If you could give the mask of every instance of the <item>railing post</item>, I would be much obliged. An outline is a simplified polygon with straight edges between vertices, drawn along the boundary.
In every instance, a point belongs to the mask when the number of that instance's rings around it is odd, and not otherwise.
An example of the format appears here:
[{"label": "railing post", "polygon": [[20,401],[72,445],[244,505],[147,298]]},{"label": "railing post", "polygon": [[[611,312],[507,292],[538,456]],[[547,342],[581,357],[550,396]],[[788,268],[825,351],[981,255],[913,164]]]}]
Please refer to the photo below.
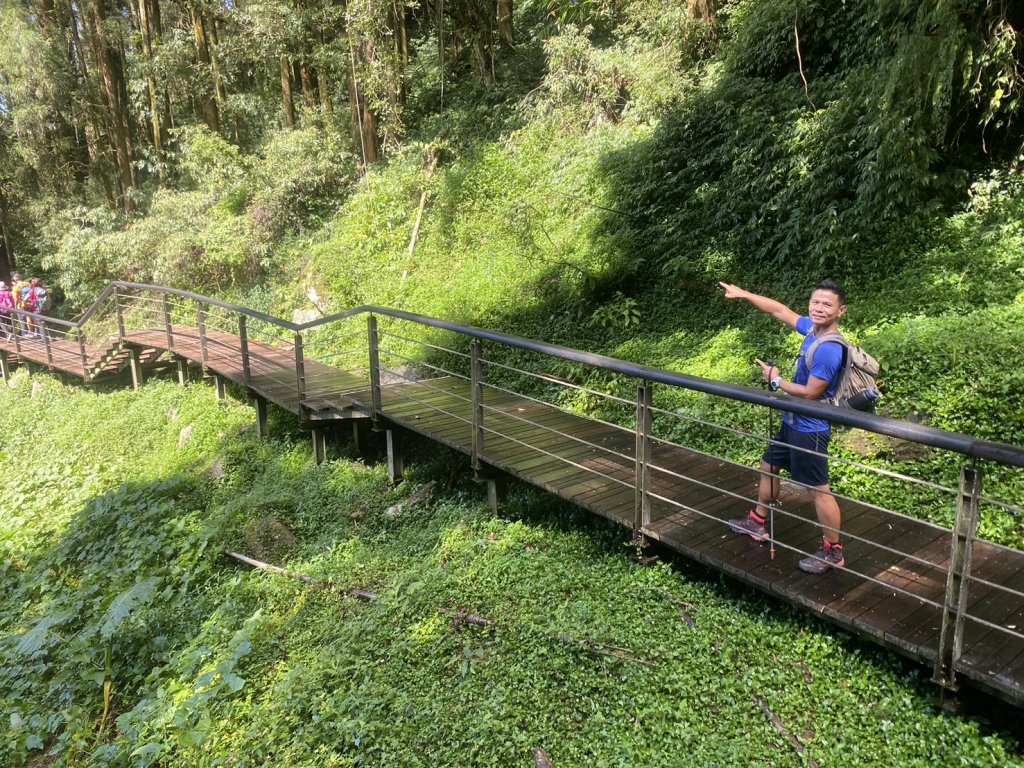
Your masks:
[{"label": "railing post", "polygon": [[207,338],[206,333],[206,312],[205,307],[200,301],[197,311],[197,322],[199,334],[201,353],[201,358],[204,369],[207,365],[208,361]]},{"label": "railing post", "polygon": [[42,320],[40,324],[41,336],[45,348],[48,368],[49,366],[52,370],[53,359],[51,341],[48,328],[45,320]]},{"label": "railing post", "polygon": [[167,294],[162,294],[162,307],[165,329],[166,343],[168,351],[173,351],[173,337],[170,313],[169,300]]},{"label": "railing post", "polygon": [[303,338],[301,332],[295,332],[294,337],[294,348],[297,390],[298,405],[300,409],[300,417],[302,413],[302,405],[306,395],[306,386],[304,364]]},{"label": "railing post", "polygon": [[251,374],[247,328],[247,316],[242,313],[239,317],[239,334],[241,351],[243,378],[244,383],[248,387],[251,380]]},{"label": "railing post", "polygon": [[652,399],[650,382],[637,387],[636,417],[635,474],[634,533],[634,543],[641,544],[644,538],[643,531],[650,525],[650,499],[649,495],[650,477],[649,467],[651,440],[651,409]]},{"label": "railing post", "polygon": [[81,328],[77,328],[77,336],[82,364],[83,378],[86,383],[90,380],[87,352],[86,350],[84,334]]},{"label": "railing post", "polygon": [[373,427],[376,430],[380,428],[381,404],[380,366],[379,359],[379,339],[376,316],[370,314],[367,321],[371,392],[371,404]]},{"label": "railing post", "polygon": [[963,634],[968,595],[968,582],[970,574],[974,539],[977,531],[982,480],[982,470],[974,465],[962,467],[961,472],[956,517],[951,537],[950,554],[938,652],[933,675],[933,681],[950,690],[957,690],[956,665],[962,652]]},{"label": "railing post", "polygon": [[249,367],[249,331],[248,318],[243,314],[239,314],[239,338],[242,342],[242,382],[243,380],[248,388],[249,381],[252,377],[252,372]]},{"label": "railing post", "polygon": [[23,317],[18,312],[18,310],[14,310],[11,315],[12,321],[12,332],[16,351],[20,359],[21,351],[21,347],[20,343],[21,339],[21,332]]},{"label": "railing post", "polygon": [[470,344],[470,369],[472,412],[472,451],[471,455],[472,467],[475,472],[479,472],[482,467],[481,457],[484,451],[484,428],[483,385],[482,360],[482,342],[475,337]]},{"label": "railing post", "polygon": [[120,293],[116,286],[113,294],[115,305],[115,311],[117,320],[118,334],[119,341],[123,344],[126,334],[125,327],[125,323],[122,305],[120,301]]}]

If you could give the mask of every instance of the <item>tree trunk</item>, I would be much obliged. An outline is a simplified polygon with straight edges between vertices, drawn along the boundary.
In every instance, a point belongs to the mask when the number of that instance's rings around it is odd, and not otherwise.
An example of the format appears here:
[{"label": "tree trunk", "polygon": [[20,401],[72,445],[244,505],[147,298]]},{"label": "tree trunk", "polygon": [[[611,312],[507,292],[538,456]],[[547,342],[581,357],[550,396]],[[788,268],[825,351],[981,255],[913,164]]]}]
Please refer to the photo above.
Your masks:
[{"label": "tree trunk", "polygon": [[164,160],[164,148],[166,137],[166,127],[163,118],[159,89],[153,69],[153,45],[159,42],[160,33],[159,24],[159,0],[138,0],[138,7],[142,48],[147,67],[147,84],[150,112],[150,127],[152,143],[158,167],[160,185],[166,184],[166,170]]},{"label": "tree trunk", "polygon": [[707,23],[713,27],[717,25],[717,11],[719,3],[718,0],[688,0],[687,10],[688,14],[691,18],[698,19]]},{"label": "tree trunk", "polygon": [[327,76],[323,69],[319,69],[317,72],[319,94],[321,109],[326,116],[333,115],[333,107],[329,88],[329,84]]},{"label": "tree trunk", "polygon": [[[212,75],[211,58],[208,38],[201,10],[197,2],[192,5],[192,22],[197,59],[203,69]],[[206,94],[200,96],[202,103],[202,111],[203,117],[209,129],[215,133],[219,133],[219,112],[214,87],[208,90]]]},{"label": "tree trunk", "polygon": [[220,68],[218,27],[216,17],[211,17],[204,23],[208,28],[208,37],[210,48],[211,70],[213,78],[215,96],[219,111],[222,115],[227,101],[227,94]]},{"label": "tree trunk", "polygon": [[12,272],[16,267],[16,263],[11,234],[8,222],[8,203],[4,194],[0,191],[0,274],[8,283]]},{"label": "tree trunk", "polygon": [[401,61],[403,67],[408,66],[410,59],[409,41],[407,19],[407,9],[403,0],[393,0],[392,10],[394,18],[393,21],[393,27],[397,30],[396,39],[396,49]]},{"label": "tree trunk", "polygon": [[[320,105],[324,115],[329,116],[333,114],[333,108],[328,77],[325,68],[322,66],[316,69],[318,90]],[[323,26],[319,26],[317,30],[317,40],[322,50],[325,44]]]},{"label": "tree trunk", "polygon": [[[85,132],[91,171],[99,178],[104,189],[108,203],[112,206],[116,205],[116,198],[109,173],[109,153],[104,148],[103,133],[95,106],[99,101],[93,80],[89,75],[84,42],[79,33],[80,20],[76,16],[77,5],[72,0],[68,0],[69,20],[69,29],[71,37],[71,43],[75,53],[84,100],[84,108],[89,121]],[[84,16],[80,23],[85,24]],[[82,29],[87,33],[87,28]]]},{"label": "tree trunk", "polygon": [[[350,48],[351,66],[349,81],[349,96],[351,115],[353,141],[360,150],[364,166],[374,165],[379,159],[378,119],[368,104],[364,93],[357,78],[356,48]],[[372,41],[362,41],[358,46],[358,54],[360,62],[364,63],[370,60],[373,48]]]},{"label": "tree trunk", "polygon": [[287,54],[283,53],[280,56],[280,71],[282,94],[282,105],[285,124],[287,128],[295,128],[295,115],[294,102],[292,90],[292,78],[291,65]]},{"label": "tree trunk", "polygon": [[497,0],[498,29],[500,38],[505,45],[509,48],[514,48],[513,5],[513,0]]},{"label": "tree trunk", "polygon": [[135,185],[131,163],[131,152],[128,128],[127,103],[121,98],[124,93],[122,71],[117,60],[118,50],[109,44],[103,31],[105,19],[101,2],[89,3],[91,28],[91,35],[94,41],[95,55],[98,61],[103,88],[102,92],[107,109],[107,123],[109,136],[115,154],[121,200],[122,205],[126,212],[134,211],[134,205],[128,192]]},{"label": "tree trunk", "polygon": [[309,64],[310,57],[308,47],[305,42],[302,42],[300,51],[301,55],[298,67],[299,71],[299,80],[301,84],[304,104],[307,113],[312,114],[317,102],[314,85],[315,76]]}]

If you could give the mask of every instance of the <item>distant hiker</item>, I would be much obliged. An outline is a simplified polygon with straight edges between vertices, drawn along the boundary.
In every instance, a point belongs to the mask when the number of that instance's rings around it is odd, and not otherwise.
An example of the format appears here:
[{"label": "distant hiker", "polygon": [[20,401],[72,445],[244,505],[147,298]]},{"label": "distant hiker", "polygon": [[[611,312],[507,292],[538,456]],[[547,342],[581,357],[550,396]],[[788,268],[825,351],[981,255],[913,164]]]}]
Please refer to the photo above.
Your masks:
[{"label": "distant hiker", "polygon": [[[28,282],[24,280],[20,272],[15,271],[12,275],[12,292],[15,309],[24,309],[23,298],[24,291],[28,286]],[[16,331],[24,330],[24,318],[20,316],[16,316],[13,322],[13,327]]]},{"label": "distant hiker", "polygon": [[[38,278],[33,277],[26,286],[22,289],[22,308],[30,312],[36,313],[38,310],[38,300],[37,291],[39,284]],[[38,336],[35,322],[33,318],[25,316],[25,338],[34,338]]]},{"label": "distant hiker", "polygon": [[0,334],[4,339],[8,341],[12,338],[13,328],[11,318],[11,312],[14,306],[14,300],[12,291],[6,282],[0,281]]},{"label": "distant hiker", "polygon": [[[809,573],[822,573],[845,564],[840,536],[841,511],[830,489],[827,452],[831,434],[830,424],[823,420],[785,412],[782,425],[761,459],[757,506],[744,518],[729,523],[732,530],[760,541],[769,539],[765,526],[771,502],[779,497],[779,469],[788,469],[794,480],[811,488],[816,515],[823,532],[822,547],[813,555],[799,561],[799,568]],[[791,382],[783,379],[777,367],[760,360],[754,361],[761,367],[763,377],[772,391],[782,391],[793,397],[816,401],[834,397],[843,362],[843,348],[838,342],[822,342],[813,354],[812,366],[809,371],[805,359],[807,351],[817,338],[837,332],[839,319],[847,312],[845,291],[834,282],[827,280],[817,284],[810,298],[808,316],[801,316],[778,301],[746,291],[734,285],[722,282],[725,299],[744,299],[760,310],[792,328],[805,337],[797,362],[796,372]]]},{"label": "distant hiker", "polygon": [[33,278],[30,282],[36,308],[37,314],[48,314],[52,307],[52,297],[39,278]]}]

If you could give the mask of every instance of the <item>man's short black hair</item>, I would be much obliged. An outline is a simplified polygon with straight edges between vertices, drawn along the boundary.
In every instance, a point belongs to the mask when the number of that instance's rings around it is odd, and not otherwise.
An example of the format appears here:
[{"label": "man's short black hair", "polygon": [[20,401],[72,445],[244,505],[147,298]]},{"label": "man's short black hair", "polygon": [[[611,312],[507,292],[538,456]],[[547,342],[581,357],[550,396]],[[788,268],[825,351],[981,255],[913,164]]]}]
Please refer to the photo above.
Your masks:
[{"label": "man's short black hair", "polygon": [[846,305],[846,292],[842,286],[829,279],[824,279],[814,289],[814,291],[821,290],[829,291],[834,293],[839,297],[840,306]]}]

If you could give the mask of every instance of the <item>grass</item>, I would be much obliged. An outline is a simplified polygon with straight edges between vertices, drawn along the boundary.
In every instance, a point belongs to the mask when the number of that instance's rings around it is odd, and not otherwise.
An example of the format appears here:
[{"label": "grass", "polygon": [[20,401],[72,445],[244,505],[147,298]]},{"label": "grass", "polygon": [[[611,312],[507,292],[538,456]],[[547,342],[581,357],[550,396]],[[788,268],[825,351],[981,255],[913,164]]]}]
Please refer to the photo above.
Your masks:
[{"label": "grass", "polygon": [[[0,393],[0,409],[20,423],[37,423],[36,437],[16,434],[2,444],[0,491],[0,539],[4,548],[0,691],[5,765],[38,764],[44,754],[57,765],[306,766],[528,765],[533,748],[543,748],[555,765],[879,765],[935,765],[954,755],[965,765],[1015,765],[1024,763],[1014,734],[975,715],[956,716],[936,708],[926,672],[828,629],[815,620],[684,566],[638,563],[621,530],[525,489],[515,489],[498,519],[493,517],[456,457],[439,455],[415,465],[403,486],[391,488],[382,467],[341,458],[317,467],[304,443],[256,440],[249,408],[217,403],[208,389],[153,381],[137,392],[91,393],[20,373]],[[248,569],[222,556],[223,549],[246,552],[316,579],[320,587]],[[393,518],[384,509],[433,479],[439,486],[428,499]],[[452,618],[463,611],[492,621],[484,628]],[[344,596],[352,587],[377,593],[372,603]],[[103,682],[112,685],[111,709],[103,720]]]}]

